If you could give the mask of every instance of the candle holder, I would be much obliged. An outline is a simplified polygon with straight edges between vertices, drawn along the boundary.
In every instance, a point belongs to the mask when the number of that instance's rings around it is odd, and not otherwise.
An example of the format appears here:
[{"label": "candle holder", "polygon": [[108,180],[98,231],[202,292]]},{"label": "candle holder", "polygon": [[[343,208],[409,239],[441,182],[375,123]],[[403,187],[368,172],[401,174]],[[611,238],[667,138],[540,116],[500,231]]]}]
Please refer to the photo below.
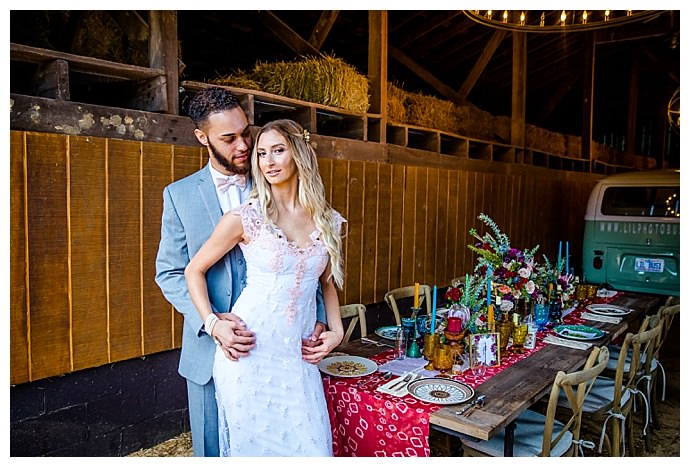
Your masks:
[{"label": "candle holder", "polygon": [[454,361],[461,365],[463,362],[463,355],[465,351],[465,344],[464,340],[468,333],[468,330],[462,328],[462,319],[459,317],[448,317],[448,323],[444,331],[444,335],[448,341],[451,349],[451,353]]},{"label": "candle holder", "polygon": [[417,316],[421,309],[422,308],[412,308],[412,314],[411,318],[414,323],[414,327],[411,334],[411,338],[408,346],[407,353],[407,357],[414,358],[418,358],[422,357],[421,349],[418,343],[419,336],[419,332],[417,328]]}]

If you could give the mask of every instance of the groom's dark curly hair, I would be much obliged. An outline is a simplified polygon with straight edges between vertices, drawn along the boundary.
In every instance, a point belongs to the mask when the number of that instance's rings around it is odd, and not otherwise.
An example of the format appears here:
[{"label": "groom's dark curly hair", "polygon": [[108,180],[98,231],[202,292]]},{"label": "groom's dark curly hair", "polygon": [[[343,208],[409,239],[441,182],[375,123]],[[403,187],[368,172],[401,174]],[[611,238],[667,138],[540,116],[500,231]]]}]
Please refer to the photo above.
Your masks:
[{"label": "groom's dark curly hair", "polygon": [[197,128],[212,114],[226,110],[230,110],[240,106],[240,103],[236,96],[229,91],[221,87],[209,87],[198,92],[190,101],[188,105],[187,112],[188,116],[192,119]]}]

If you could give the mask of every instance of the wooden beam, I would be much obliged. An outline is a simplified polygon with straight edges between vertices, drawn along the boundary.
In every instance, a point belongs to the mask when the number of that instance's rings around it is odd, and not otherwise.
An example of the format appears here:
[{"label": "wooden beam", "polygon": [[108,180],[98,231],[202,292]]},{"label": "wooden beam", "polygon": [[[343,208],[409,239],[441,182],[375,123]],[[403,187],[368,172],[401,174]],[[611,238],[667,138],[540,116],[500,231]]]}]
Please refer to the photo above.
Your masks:
[{"label": "wooden beam", "polygon": [[10,43],[10,60],[39,64],[59,59],[64,60],[69,63],[70,71],[109,78],[123,80],[152,79],[166,74],[161,70],[131,65],[78,55],[51,50]]},{"label": "wooden beam", "polygon": [[426,41],[426,36],[440,28],[446,27],[447,24],[451,23],[453,19],[463,14],[460,10],[452,12],[449,12],[445,19],[439,22],[433,18],[431,19],[424,18],[424,20],[419,21],[415,21],[415,25],[405,29],[405,34],[403,37],[397,36],[396,45],[399,47],[403,47],[412,42],[421,40]]},{"label": "wooden beam", "polygon": [[[369,29],[368,75],[370,90],[370,112],[385,115],[387,107],[387,84],[388,30],[388,12],[384,10],[369,10]],[[383,137],[385,134],[385,124],[380,127]]]},{"label": "wooden beam", "polygon": [[110,107],[15,94],[10,92],[10,129],[24,131],[123,139],[137,141],[144,141],[200,147],[193,133],[194,126],[190,118],[175,115],[159,114],[131,109]]},{"label": "wooden beam", "polygon": [[544,123],[575,83],[580,77],[582,73],[570,73],[566,78],[561,80],[559,85],[555,92],[553,92],[546,103],[542,105],[541,110],[536,120],[539,123]]},{"label": "wooden beam", "polygon": [[314,48],[320,50],[339,14],[339,10],[333,10],[329,11],[323,11],[311,35],[309,42]]},{"label": "wooden beam", "polygon": [[595,71],[595,52],[596,50],[593,32],[585,32],[584,45],[584,56],[583,71],[584,75],[582,97],[582,123],[581,146],[581,158],[590,161],[590,171],[593,167],[592,136],[593,131],[594,93]]},{"label": "wooden beam", "polygon": [[430,72],[409,57],[397,48],[389,45],[389,55],[409,69],[419,77],[426,82],[443,95],[454,102],[463,105],[464,101],[458,93],[444,83]]},{"label": "wooden beam", "polygon": [[525,126],[526,104],[526,82],[527,52],[526,48],[527,42],[526,33],[522,32],[513,32],[513,60],[512,83],[511,131],[511,144],[518,147],[524,147],[525,143]]},{"label": "wooden beam", "polygon": [[159,105],[153,104],[152,108],[159,107],[167,113],[174,115],[179,114],[179,85],[178,60],[177,15],[177,11],[165,11],[151,10],[149,14],[150,29],[149,40],[149,59],[150,67],[165,70],[165,81],[160,88],[152,87],[152,98],[160,103]]},{"label": "wooden beam", "polygon": [[293,51],[299,55],[310,56],[321,56],[320,51],[294,31],[274,14],[269,11],[259,11],[258,16],[261,22]]},{"label": "wooden beam", "polygon": [[466,99],[469,93],[476,83],[496,50],[507,33],[505,30],[497,30],[494,33],[478,59],[459,90],[459,94],[462,99]]},{"label": "wooden beam", "polygon": [[40,65],[36,75],[37,87],[36,94],[41,97],[52,98],[62,100],[70,100],[69,71],[69,64],[64,60],[59,59],[53,61],[47,62]]}]

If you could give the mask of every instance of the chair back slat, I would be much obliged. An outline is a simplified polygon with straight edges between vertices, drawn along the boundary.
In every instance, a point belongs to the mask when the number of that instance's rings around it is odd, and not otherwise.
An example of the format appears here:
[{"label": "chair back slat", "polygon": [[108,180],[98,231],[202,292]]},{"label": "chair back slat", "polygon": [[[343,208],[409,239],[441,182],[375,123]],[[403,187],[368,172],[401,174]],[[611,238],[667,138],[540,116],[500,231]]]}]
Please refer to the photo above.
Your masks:
[{"label": "chair back slat", "polygon": [[342,342],[343,346],[348,343],[357,324],[359,323],[361,337],[367,336],[366,307],[362,304],[349,304],[340,306],[340,314],[342,319],[352,318],[345,333]]},{"label": "chair back slat", "polygon": [[[406,286],[400,288],[394,289],[387,292],[384,296],[384,300],[393,312],[397,326],[401,324],[401,311],[398,305],[398,300],[409,298],[414,296],[414,286]],[[431,286],[424,284],[419,284],[419,302],[420,308],[424,303],[426,306],[427,313],[430,317],[432,313],[431,292]]]},{"label": "chair back slat", "polygon": [[[586,397],[589,393],[596,379],[606,367],[609,359],[609,350],[605,347],[594,347],[582,369],[568,374],[562,371],[558,372],[554,380],[548,403],[541,451],[540,456],[550,456],[551,451],[568,431],[572,433],[573,439],[579,440],[582,415],[582,408]],[[570,413],[569,419],[554,437],[554,422],[558,407],[559,398],[561,391],[565,393],[569,403]]]}]

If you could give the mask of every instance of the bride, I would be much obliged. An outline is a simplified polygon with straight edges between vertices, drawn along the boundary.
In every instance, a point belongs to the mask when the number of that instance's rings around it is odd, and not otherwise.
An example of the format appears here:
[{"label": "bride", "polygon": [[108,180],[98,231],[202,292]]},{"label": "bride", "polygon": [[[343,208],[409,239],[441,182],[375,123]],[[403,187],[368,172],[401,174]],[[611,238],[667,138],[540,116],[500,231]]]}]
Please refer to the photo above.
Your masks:
[{"label": "bride", "polygon": [[[191,298],[210,333],[216,320],[209,303],[205,272],[238,243],[247,262],[247,284],[232,309],[256,335],[256,346],[248,355],[234,362],[225,356],[221,347],[216,350],[213,373],[219,410],[220,456],[332,456],[332,435],[321,376],[316,364],[342,341],[343,330],[336,287],[342,288],[344,277],[340,231],[345,219],[328,205],[314,150],[308,143],[308,133],[292,120],[278,120],[267,124],[259,130],[252,156],[252,173],[255,179],[255,187],[246,203],[224,215],[209,239],[192,259],[185,272]],[[316,287],[321,283],[329,330],[322,333],[316,346],[302,348],[302,341],[312,333],[316,319]]]}]

